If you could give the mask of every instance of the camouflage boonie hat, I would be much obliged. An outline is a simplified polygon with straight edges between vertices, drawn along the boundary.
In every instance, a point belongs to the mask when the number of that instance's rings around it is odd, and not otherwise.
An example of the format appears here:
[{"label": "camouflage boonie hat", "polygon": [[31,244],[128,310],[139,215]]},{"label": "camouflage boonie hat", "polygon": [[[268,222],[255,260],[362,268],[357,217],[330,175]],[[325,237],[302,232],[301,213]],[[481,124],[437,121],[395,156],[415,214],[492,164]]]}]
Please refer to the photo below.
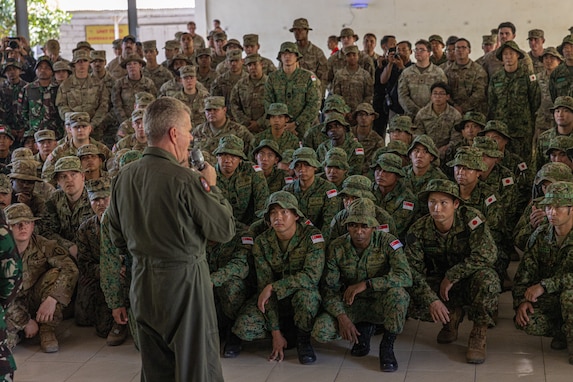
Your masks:
[{"label": "camouflage boonie hat", "polygon": [[304,214],[300,211],[298,201],[296,197],[292,194],[286,191],[278,191],[271,194],[267,199],[264,206],[263,210],[258,211],[257,214],[258,217],[264,217],[267,222],[269,219],[268,215],[273,204],[278,204],[282,208],[287,209],[294,210],[297,215],[301,218],[305,218]]},{"label": "camouflage boonie hat", "polygon": [[434,156],[434,160],[439,159],[439,155],[437,147],[436,147],[434,142],[430,136],[424,134],[422,135],[416,136],[416,137],[411,144],[408,150],[407,155],[409,156],[410,154],[417,144],[419,144],[425,147],[432,156]]},{"label": "camouflage boonie hat", "polygon": [[294,53],[297,55],[298,59],[302,58],[302,54],[300,53],[296,44],[292,42],[283,42],[280,47],[279,54],[278,52],[277,58],[280,62],[280,57],[281,53],[289,52]]},{"label": "camouflage boonie hat", "polygon": [[353,118],[356,119],[358,113],[360,112],[364,112],[368,114],[369,115],[374,115],[376,120],[379,116],[379,113],[376,112],[370,103],[362,103],[358,105],[353,113]]},{"label": "camouflage boonie hat", "polygon": [[539,60],[542,62],[545,56],[549,55],[555,57],[561,61],[565,60],[564,59],[563,56],[559,53],[555,47],[547,47],[549,48],[545,48],[542,54],[542,55],[539,56]]},{"label": "camouflage boonie hat", "polygon": [[482,157],[483,153],[480,149],[473,147],[459,147],[455,155],[454,159],[446,163],[447,167],[462,166],[466,167],[470,169],[481,171],[486,171],[488,168]]},{"label": "camouflage boonie hat", "polygon": [[353,45],[347,47],[342,49],[343,50],[343,54],[346,55],[352,53],[359,55],[359,50],[357,46]]},{"label": "camouflage boonie hat", "polygon": [[92,201],[99,198],[105,198],[111,196],[111,183],[110,178],[105,177],[103,178],[93,179],[85,182],[85,187],[88,193],[89,200]]},{"label": "camouflage boonie hat", "polygon": [[246,46],[255,46],[259,44],[259,35],[257,34],[247,34],[243,35],[243,45]]},{"label": "camouflage boonie hat", "polygon": [[430,193],[434,192],[438,192],[447,194],[462,202],[459,192],[459,188],[457,184],[451,180],[441,179],[433,179],[428,182],[426,186],[422,192],[418,193],[418,197],[419,201],[423,203],[427,203],[428,199]]},{"label": "camouflage boonie hat", "polygon": [[90,43],[86,41],[79,41],[76,45],[76,49],[75,47],[72,51],[72,53],[74,53],[79,50],[87,49],[91,51],[95,50],[92,48]]},{"label": "camouflage boonie hat", "polygon": [[235,61],[242,60],[242,52],[238,50],[231,50],[226,53],[226,57],[227,61]]},{"label": "camouflage boonie hat", "polygon": [[241,158],[244,160],[248,160],[244,152],[244,141],[236,135],[231,134],[220,138],[218,147],[213,151],[213,155],[219,155],[224,153],[233,155]]},{"label": "camouflage boonie hat", "polygon": [[482,45],[495,45],[497,41],[497,37],[492,35],[482,35]]},{"label": "camouflage boonie hat", "polygon": [[210,48],[199,48],[201,49],[197,49],[195,54],[197,58],[201,56],[207,56],[211,57],[212,56],[212,52]]},{"label": "camouflage boonie hat", "polygon": [[213,34],[213,39],[214,41],[221,40],[225,40],[227,39],[227,35],[226,33],[222,31],[218,31]]},{"label": "camouflage boonie hat", "polygon": [[347,154],[344,150],[338,147],[334,147],[326,152],[325,158],[322,164],[322,167],[335,167],[339,168],[343,170],[349,170],[350,167],[348,163]]},{"label": "camouflage boonie hat", "polygon": [[359,198],[364,198],[375,201],[375,197],[371,190],[372,186],[372,181],[368,178],[364,176],[360,175],[351,175],[344,180],[342,184],[342,188],[338,195],[344,196],[343,195],[353,196]]},{"label": "camouflage boonie hat", "polygon": [[378,166],[384,171],[393,173],[401,177],[405,177],[407,175],[402,168],[402,159],[397,155],[393,153],[387,152],[379,155],[375,162],[372,163],[371,168],[375,170]]},{"label": "camouflage boonie hat", "polygon": [[325,100],[322,112],[326,114],[335,111],[344,114],[349,113],[351,110],[349,106],[345,102],[344,98],[339,95],[334,94],[330,94]]},{"label": "camouflage boonie hat", "polygon": [[0,193],[7,194],[12,192],[12,189],[10,180],[6,174],[0,173]]},{"label": "camouflage boonie hat", "polygon": [[167,40],[164,45],[163,49],[170,49],[170,50],[174,49],[178,49],[180,46],[179,42],[176,40]]},{"label": "camouflage boonie hat", "polygon": [[67,62],[63,61],[58,61],[53,64],[53,71],[55,72],[62,71],[66,71],[71,75],[73,72],[70,66]]},{"label": "camouflage boonie hat", "polygon": [[142,152],[141,152],[137,150],[127,150],[126,152],[122,154],[118,160],[118,164],[120,169],[124,167],[126,165],[142,158],[143,156]]},{"label": "camouflage boonie hat", "polygon": [[553,150],[558,150],[567,153],[567,151],[573,148],[573,137],[560,135],[553,138],[549,141],[548,147],[546,151],[545,150],[545,155],[549,156]]},{"label": "camouflage boonie hat", "polygon": [[543,165],[536,175],[534,180],[534,184],[538,185],[544,181],[548,181],[554,183],[560,181],[569,182],[573,182],[573,174],[570,168],[565,163],[559,162],[550,162]]},{"label": "camouflage boonie hat", "polygon": [[443,45],[445,46],[445,44],[441,36],[439,35],[435,34],[430,36],[429,35],[428,42],[437,41]]},{"label": "camouflage boonie hat", "polygon": [[225,98],[220,96],[209,96],[211,97],[206,97],[204,100],[204,106],[205,110],[214,109],[219,109],[225,107]]},{"label": "camouflage boonie hat", "polygon": [[281,115],[286,115],[289,119],[293,119],[292,118],[288,111],[288,107],[286,104],[282,103],[273,103],[271,104],[270,104],[266,114],[266,118],[269,119],[271,115],[272,116]]},{"label": "camouflage boonie hat", "polygon": [[275,140],[269,139],[263,139],[253,151],[253,157],[255,157],[261,149],[266,147],[267,148],[273,151],[278,158],[279,158],[279,162],[282,161],[282,156],[280,152],[280,149],[277,142]]},{"label": "camouflage boonie hat", "polygon": [[244,50],[243,47],[240,42],[236,39],[230,39],[223,45],[222,49],[225,53],[231,44],[236,46],[242,51]]},{"label": "camouflage boonie hat", "polygon": [[553,112],[556,109],[560,107],[565,107],[569,109],[569,110],[573,112],[573,97],[567,96],[560,96],[555,99],[554,105],[549,109]]},{"label": "camouflage boonie hat", "polygon": [[515,41],[510,40],[505,42],[496,50],[495,55],[498,60],[502,61],[502,55],[503,51],[505,48],[509,48],[518,53],[519,59],[523,59],[524,58],[524,54],[520,49],[518,45]]},{"label": "camouflage boonie hat", "polygon": [[347,207],[348,216],[344,219],[343,224],[346,225],[350,223],[366,224],[370,228],[379,226],[379,224],[376,218],[376,210],[374,202],[372,200],[364,198],[360,198],[355,200]]},{"label": "camouflage boonie hat", "polygon": [[462,119],[459,124],[455,125],[454,128],[456,131],[461,132],[465,126],[466,122],[473,122],[484,128],[486,124],[486,119],[485,115],[479,112],[469,111],[464,114],[464,115]]},{"label": "camouflage boonie hat", "polygon": [[98,146],[97,146],[93,144],[86,144],[77,149],[77,154],[75,155],[81,159],[82,156],[89,155],[98,155],[101,159],[103,163],[106,159],[105,155],[99,150]]},{"label": "camouflage boonie hat", "polygon": [[29,206],[23,203],[15,203],[5,207],[4,211],[6,218],[7,223],[11,225],[17,224],[23,222],[28,222],[40,220],[42,218],[34,217],[33,213]]},{"label": "camouflage boonie hat", "polygon": [[[30,160],[35,161],[33,152],[28,148],[24,147],[21,147],[14,150],[11,155],[11,163],[7,166],[11,166],[13,162],[17,161],[20,160]],[[39,161],[38,164],[40,164]]]},{"label": "camouflage boonie hat", "polygon": [[413,124],[412,120],[409,116],[397,115],[391,119],[388,127],[386,132],[400,131],[408,133],[413,136],[412,129]]},{"label": "camouflage boonie hat", "polygon": [[0,75],[5,76],[5,73],[8,67],[15,67],[21,70],[22,70],[22,66],[20,62],[12,58],[10,58],[6,60],[2,67],[2,71]]},{"label": "camouflage boonie hat", "polygon": [[313,30],[313,29],[309,27],[309,24],[307,19],[305,18],[298,18],[293,21],[293,26],[288,30],[291,32],[295,31],[293,30],[296,29],[300,29]]},{"label": "camouflage boonie hat", "polygon": [[288,149],[282,152],[282,158],[281,162],[285,163],[289,163],[292,162],[293,156],[295,150],[293,149]]},{"label": "camouflage boonie hat", "polygon": [[112,47],[115,49],[117,49],[121,47],[122,41],[121,39],[115,39],[112,43]]},{"label": "camouflage boonie hat", "polygon": [[157,44],[156,40],[150,40],[142,42],[142,46],[144,51],[149,50],[153,50],[151,51],[157,50]]},{"label": "camouflage boonie hat", "polygon": [[11,172],[8,176],[9,178],[14,179],[28,180],[32,181],[41,182],[42,180],[37,175],[38,168],[39,162],[32,160],[18,160],[11,163]]},{"label": "camouflage boonie hat", "polygon": [[80,158],[76,156],[66,156],[58,159],[55,165],[54,172],[52,176],[54,181],[56,178],[58,173],[61,172],[69,171],[84,172],[82,168]]},{"label": "camouflage boonie hat", "polygon": [[563,54],[563,45],[565,44],[569,44],[573,45],[573,34],[571,34],[564,37],[561,44],[557,47],[557,51],[561,54]]},{"label": "camouflage boonie hat", "polygon": [[510,137],[507,125],[503,121],[497,120],[491,120],[486,123],[484,130],[477,134],[480,136],[485,136],[485,134],[489,131],[494,131],[502,135],[509,140],[513,139]]},{"label": "camouflage boonie hat", "polygon": [[97,60],[106,61],[106,51],[104,50],[94,50],[90,52],[90,58],[92,62]]},{"label": "camouflage boonie hat", "polygon": [[86,126],[90,125],[90,117],[88,113],[86,112],[74,112],[69,116],[69,120],[71,127],[80,126]]},{"label": "camouflage boonie hat", "polygon": [[380,149],[380,151],[386,153],[392,153],[398,155],[404,156],[404,157],[408,156],[408,146],[405,142],[397,140],[394,140],[387,143],[386,147]]},{"label": "camouflage boonie hat", "polygon": [[2,124],[0,124],[0,135],[4,134],[5,135],[9,137],[14,141],[15,139],[10,128],[6,125]]},{"label": "camouflage boonie hat", "polygon": [[140,63],[141,66],[144,67],[146,66],[146,61],[145,61],[137,54],[131,54],[126,57],[126,58],[121,60],[120,65],[123,69],[126,69],[128,63],[131,62],[136,62]]},{"label": "camouflage boonie hat", "polygon": [[179,69],[179,73],[181,78],[190,77],[196,77],[196,70],[195,66],[187,65],[180,68]]},{"label": "camouflage boonie hat", "polygon": [[42,62],[46,62],[49,66],[52,71],[53,71],[53,64],[49,57],[47,56],[42,56],[38,58],[34,67],[34,71],[37,70],[37,69]]},{"label": "camouflage boonie hat", "polygon": [[253,53],[255,54],[250,54],[246,56],[244,60],[244,64],[246,65],[257,62],[261,62],[261,56],[257,53]]},{"label": "camouflage boonie hat", "polygon": [[146,106],[153,102],[156,98],[153,94],[146,92],[139,92],[135,94],[135,103],[139,106]]},{"label": "camouflage boonie hat", "polygon": [[538,202],[540,206],[554,206],[558,207],[567,206],[573,206],[573,183],[569,182],[564,182],[560,181],[551,184],[547,187],[543,201]]},{"label": "camouflage boonie hat", "polygon": [[328,125],[332,122],[337,122],[341,125],[344,126],[347,132],[350,131],[350,125],[346,121],[343,114],[335,112],[332,112],[327,114],[322,124],[323,126],[321,130],[321,132],[326,134],[328,131]]},{"label": "camouflage boonie hat", "polygon": [[131,117],[132,122],[142,119],[145,111],[144,109],[136,109],[132,112]]},{"label": "camouflage boonie hat", "polygon": [[339,36],[338,37],[338,41],[342,41],[340,40],[344,37],[354,37],[355,41],[355,42],[359,40],[359,36],[356,34],[354,32],[352,28],[343,28],[341,31]]},{"label": "camouflage boonie hat", "polygon": [[295,168],[297,162],[305,162],[309,165],[316,168],[320,168],[321,166],[320,162],[318,162],[316,151],[311,148],[307,147],[302,147],[295,150],[293,154],[292,160],[289,167],[291,169]]},{"label": "camouflage boonie hat", "polygon": [[[89,62],[91,62],[90,55],[90,53],[82,49],[78,50],[76,50],[73,54],[73,58],[71,62],[73,64],[77,63],[77,61],[81,60],[85,60]],[[52,70],[56,71],[55,67],[55,63],[54,65],[54,69]]]},{"label": "camouflage boonie hat", "polygon": [[535,38],[544,38],[544,31],[540,29],[534,29],[529,31],[528,32],[528,36],[527,40],[529,40]]},{"label": "camouflage boonie hat", "polygon": [[483,154],[491,158],[503,158],[504,154],[503,152],[499,150],[497,142],[492,138],[485,136],[478,136],[474,138],[473,147],[482,150]]}]

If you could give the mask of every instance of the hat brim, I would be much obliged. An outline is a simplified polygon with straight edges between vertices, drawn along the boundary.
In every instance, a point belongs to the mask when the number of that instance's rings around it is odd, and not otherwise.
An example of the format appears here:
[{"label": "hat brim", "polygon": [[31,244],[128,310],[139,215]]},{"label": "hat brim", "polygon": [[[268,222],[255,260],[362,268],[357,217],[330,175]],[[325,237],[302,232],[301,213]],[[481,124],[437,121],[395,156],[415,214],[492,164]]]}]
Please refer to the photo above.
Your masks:
[{"label": "hat brim", "polygon": [[88,190],[88,197],[90,201],[92,201],[99,198],[103,198],[110,197],[111,193],[110,191],[106,191],[90,192]]},{"label": "hat brim", "polygon": [[470,169],[471,169],[479,171],[486,171],[488,167],[487,166],[484,162],[480,162],[480,168],[476,168],[472,165],[468,165],[468,163],[463,161],[460,161],[456,159],[454,159],[450,161],[445,164],[449,167],[453,167],[458,165],[466,167]]},{"label": "hat brim", "polygon": [[267,145],[263,145],[258,147],[253,150],[253,157],[255,157],[261,149],[266,148],[272,150],[279,159],[279,162],[283,161],[282,160],[282,155],[271,147]]},{"label": "hat brim", "polygon": [[243,160],[247,160],[247,158],[244,152],[236,150],[224,148],[218,148],[213,151],[214,156],[215,155],[224,154],[224,153],[236,156],[242,158]]},{"label": "hat brim", "polygon": [[310,158],[293,158],[289,166],[290,169],[294,169],[296,165],[297,162],[304,162],[313,167],[317,168],[317,169],[321,167],[321,164],[318,160]]},{"label": "hat brim", "polygon": [[120,66],[124,69],[126,69],[128,63],[131,62],[135,61],[138,62],[144,67],[146,66],[146,62],[143,59],[139,58],[133,58],[131,59],[122,61],[120,64]]},{"label": "hat brim", "polygon": [[366,112],[368,115],[372,115],[372,113],[375,117],[375,119],[378,119],[379,117],[379,113],[375,112],[377,111],[369,112],[365,110],[355,110],[352,115],[355,120],[357,118],[357,114],[362,111],[362,112]]},{"label": "hat brim", "polygon": [[463,203],[463,200],[458,196],[449,192],[437,190],[432,190],[430,191],[422,191],[418,193],[418,200],[422,203],[427,204],[429,196],[429,194],[437,192],[446,194],[456,199],[461,203]]},{"label": "hat brim", "polygon": [[383,171],[390,172],[391,172],[401,177],[405,177],[407,175],[406,174],[403,169],[390,166],[384,164],[380,164],[376,162],[370,166],[371,169],[375,169],[376,167],[380,167]]},{"label": "hat brim", "polygon": [[36,176],[24,174],[15,173],[11,173],[7,176],[12,179],[30,180],[38,182],[40,182],[43,180]]},{"label": "hat brim", "polygon": [[342,198],[343,195],[353,196],[359,198],[369,199],[373,201],[377,201],[374,195],[371,191],[351,188],[346,188],[348,189],[342,189],[339,193],[339,194]]},{"label": "hat brim", "polygon": [[523,59],[525,57],[524,53],[520,50],[517,50],[513,48],[510,46],[503,46],[503,45],[497,49],[496,54],[496,58],[501,61],[502,61],[502,54],[504,49],[508,48],[518,53],[519,59]]},{"label": "hat brim", "polygon": [[276,204],[280,206],[281,208],[286,209],[294,210],[297,215],[302,219],[306,219],[305,215],[302,213],[300,209],[294,206],[289,203],[285,203],[281,201],[276,201],[266,206],[264,209],[257,212],[257,216],[260,218],[264,218],[267,221],[269,221],[268,214],[272,206]]},{"label": "hat brim", "polygon": [[379,224],[376,218],[371,216],[363,215],[350,215],[344,219],[343,224],[344,225],[351,223],[365,224],[370,228],[376,227],[380,225]]},{"label": "hat brim", "polygon": [[294,27],[293,25],[293,27],[289,29],[289,32],[293,33],[295,29],[303,29],[312,31],[313,29],[309,27]]},{"label": "hat brim", "polygon": [[9,219],[7,217],[6,222],[10,225],[12,225],[17,224],[23,222],[28,222],[40,220],[42,218],[36,217],[31,217],[33,218],[27,217],[17,217],[19,218]]}]

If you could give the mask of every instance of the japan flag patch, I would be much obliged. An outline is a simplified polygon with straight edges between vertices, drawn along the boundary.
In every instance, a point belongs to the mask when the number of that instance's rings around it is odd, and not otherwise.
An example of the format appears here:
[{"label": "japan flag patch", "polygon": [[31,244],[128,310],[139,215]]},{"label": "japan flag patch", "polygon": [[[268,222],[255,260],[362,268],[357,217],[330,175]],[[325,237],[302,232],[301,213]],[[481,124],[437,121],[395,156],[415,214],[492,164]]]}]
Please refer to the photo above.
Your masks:
[{"label": "japan flag patch", "polygon": [[252,166],[255,171],[256,172],[260,172],[264,170],[258,165],[254,165]]},{"label": "japan flag patch", "polygon": [[486,206],[488,206],[497,201],[496,197],[493,194],[487,198],[485,202]]},{"label": "japan flag patch", "polygon": [[475,230],[478,226],[482,224],[484,222],[477,216],[469,222],[468,225],[472,230]]},{"label": "japan flag patch", "polygon": [[504,187],[506,186],[513,185],[514,183],[513,177],[502,178],[502,183]]},{"label": "japan flag patch", "polygon": [[524,171],[528,169],[528,167],[526,163],[524,162],[522,162],[517,165],[517,166],[520,171]]}]

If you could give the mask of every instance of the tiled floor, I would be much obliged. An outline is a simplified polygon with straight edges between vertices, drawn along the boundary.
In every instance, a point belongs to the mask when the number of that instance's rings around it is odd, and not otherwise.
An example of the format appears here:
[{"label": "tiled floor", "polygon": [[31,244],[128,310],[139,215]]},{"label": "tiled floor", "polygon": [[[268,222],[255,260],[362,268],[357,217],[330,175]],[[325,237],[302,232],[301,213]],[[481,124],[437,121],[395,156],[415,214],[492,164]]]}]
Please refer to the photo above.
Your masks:
[{"label": "tiled floor", "polygon": [[[314,365],[303,366],[298,363],[295,349],[287,351],[285,360],[281,363],[270,363],[265,361],[270,349],[270,342],[248,344],[237,359],[222,359],[225,380],[238,382],[287,381],[313,382],[332,381],[378,381],[469,382],[473,381],[572,382],[573,365],[567,363],[567,351],[556,351],[549,348],[550,339],[528,336],[514,328],[512,322],[511,293],[504,293],[500,300],[500,314],[498,326],[488,331],[488,358],[483,365],[470,365],[465,362],[465,351],[471,323],[466,320],[462,323],[458,341],[449,345],[438,345],[435,339],[440,325],[411,320],[407,321],[404,332],[398,338],[395,349],[400,369],[394,373],[380,373],[378,365],[377,350],[381,335],[373,338],[371,355],[363,358],[352,358],[349,353],[350,346],[343,341],[326,345],[316,344],[317,361]],[[61,352],[53,354],[40,353],[38,344],[25,343],[18,345],[15,354],[18,367],[15,380],[19,382],[30,381],[58,382],[63,381],[85,382],[92,381],[139,381],[140,359],[131,341],[119,347],[106,347],[105,341],[95,336],[93,328],[78,328],[69,320],[64,323],[63,332],[59,337]]]}]

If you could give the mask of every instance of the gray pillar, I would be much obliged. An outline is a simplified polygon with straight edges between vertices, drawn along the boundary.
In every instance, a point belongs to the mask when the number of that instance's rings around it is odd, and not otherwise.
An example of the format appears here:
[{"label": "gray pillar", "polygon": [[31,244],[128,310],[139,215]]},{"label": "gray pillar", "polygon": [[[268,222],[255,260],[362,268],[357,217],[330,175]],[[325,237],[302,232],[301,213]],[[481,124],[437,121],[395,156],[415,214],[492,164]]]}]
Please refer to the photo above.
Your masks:
[{"label": "gray pillar", "polygon": [[[128,19],[129,33],[137,38],[139,38],[138,33],[138,28],[137,9],[136,0],[127,0],[128,6]],[[123,37],[122,35],[120,38]]]},{"label": "gray pillar", "polygon": [[29,30],[28,19],[27,0],[15,0],[16,25],[17,31],[17,35],[24,36],[29,42]]}]

